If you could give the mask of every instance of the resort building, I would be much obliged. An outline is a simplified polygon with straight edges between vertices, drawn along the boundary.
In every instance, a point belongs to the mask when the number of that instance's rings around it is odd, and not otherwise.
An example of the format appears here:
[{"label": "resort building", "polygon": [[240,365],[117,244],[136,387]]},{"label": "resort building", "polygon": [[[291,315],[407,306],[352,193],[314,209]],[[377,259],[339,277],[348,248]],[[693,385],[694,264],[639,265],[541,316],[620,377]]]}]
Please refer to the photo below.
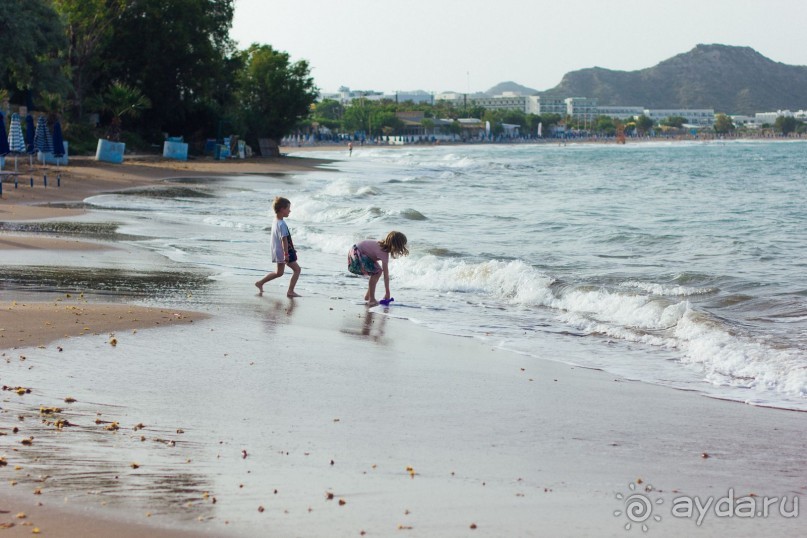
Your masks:
[{"label": "resort building", "polygon": [[434,94],[420,90],[416,90],[414,91],[399,91],[388,97],[398,103],[411,102],[416,104],[421,103],[425,103],[434,104]]},{"label": "resort building", "polygon": [[356,99],[362,99],[378,101],[384,99],[386,96],[381,92],[370,90],[350,90],[350,88],[343,86],[339,88],[338,92],[332,93],[321,93],[319,96],[319,100],[330,99],[335,100],[344,105],[349,104]]},{"label": "resort building", "polygon": [[566,115],[570,116],[576,120],[584,120],[582,121],[593,120],[598,114],[598,98],[576,97],[570,97],[565,99],[566,107]]},{"label": "resort building", "polygon": [[557,96],[541,96],[539,100],[539,115],[550,114],[557,114],[564,118],[567,114],[567,107],[566,98]]},{"label": "resort building", "polygon": [[715,120],[714,109],[644,109],[643,114],[651,119],[655,124],[670,117],[681,117],[685,118],[687,124],[699,126],[710,126],[714,124]]},{"label": "resort building", "polygon": [[512,92],[506,92],[499,96],[480,98],[474,98],[472,101],[474,105],[483,107],[487,110],[518,110],[527,114],[538,114],[540,109],[540,98],[537,96],[524,96],[518,95]]},{"label": "resort building", "polygon": [[755,117],[751,116],[743,115],[730,115],[731,120],[733,125],[737,128],[745,127],[752,129],[757,128],[761,126],[761,124],[757,124]]},{"label": "resort building", "polygon": [[595,109],[598,116],[606,116],[622,120],[629,120],[644,114],[644,108],[640,106],[599,106]]}]

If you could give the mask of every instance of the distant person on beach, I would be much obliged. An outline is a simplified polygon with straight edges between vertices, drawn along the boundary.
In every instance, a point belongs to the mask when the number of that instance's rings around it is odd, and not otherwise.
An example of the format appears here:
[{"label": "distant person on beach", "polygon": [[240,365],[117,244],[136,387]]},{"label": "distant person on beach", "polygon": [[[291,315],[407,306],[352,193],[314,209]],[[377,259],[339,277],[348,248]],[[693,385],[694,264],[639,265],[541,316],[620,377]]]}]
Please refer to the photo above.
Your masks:
[{"label": "distant person on beach", "polygon": [[272,255],[272,261],[277,264],[277,269],[255,283],[261,296],[264,284],[283,275],[287,264],[293,270],[287,293],[287,297],[301,297],[294,290],[301,271],[288,227],[284,220],[290,214],[291,202],[283,197],[276,197],[273,203],[273,207],[276,217],[273,223],[271,232],[270,247]]},{"label": "distant person on beach", "polygon": [[368,289],[365,295],[366,304],[371,307],[379,304],[375,297],[376,284],[383,273],[385,292],[384,300],[389,300],[391,296],[389,281],[389,257],[395,258],[408,255],[407,238],[403,233],[391,230],[382,241],[366,240],[352,246],[348,253],[348,270],[354,274],[368,276],[369,280]]},{"label": "distant person on beach", "polygon": [[348,144],[349,156],[352,156],[352,152],[353,148],[352,142],[349,142]]}]

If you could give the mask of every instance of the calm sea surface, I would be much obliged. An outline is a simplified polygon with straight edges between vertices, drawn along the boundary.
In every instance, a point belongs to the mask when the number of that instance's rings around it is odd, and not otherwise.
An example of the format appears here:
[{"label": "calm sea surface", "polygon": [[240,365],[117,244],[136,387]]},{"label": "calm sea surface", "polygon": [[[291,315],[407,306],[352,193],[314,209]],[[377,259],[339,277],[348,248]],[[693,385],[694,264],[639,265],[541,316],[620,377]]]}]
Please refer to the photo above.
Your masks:
[{"label": "calm sea surface", "polygon": [[[743,142],[485,146],[385,149],[355,148],[350,158],[345,151],[304,154],[338,160],[320,172],[271,177],[255,176],[183,180],[184,188],[159,188],[89,198],[98,219],[125,223],[118,232],[152,238],[137,244],[192,268],[204,269],[218,285],[198,296],[200,301],[234,302],[226,290],[252,282],[272,267],[268,250],[272,198],[278,194],[292,199],[292,211],[288,221],[304,273],[298,285],[299,293],[362,300],[363,283],[346,273],[346,252],[351,243],[396,229],[410,237],[411,256],[392,262],[393,306],[386,312],[440,332],[478,337],[486,342],[532,356],[599,368],[633,379],[694,390],[729,399],[807,411],[807,145],[803,142],[753,142]],[[268,294],[284,295],[286,280],[266,286]]]}]

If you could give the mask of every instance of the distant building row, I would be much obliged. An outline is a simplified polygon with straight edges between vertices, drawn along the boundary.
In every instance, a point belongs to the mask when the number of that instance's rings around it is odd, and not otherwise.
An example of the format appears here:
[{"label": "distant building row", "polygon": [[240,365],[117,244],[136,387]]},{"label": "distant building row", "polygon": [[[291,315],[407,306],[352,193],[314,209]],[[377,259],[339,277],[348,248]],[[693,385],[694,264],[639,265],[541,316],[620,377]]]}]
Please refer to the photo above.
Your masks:
[{"label": "distant building row", "polygon": [[[575,97],[525,96],[510,92],[506,92],[501,95],[492,97],[466,94],[454,92],[446,92],[435,95],[424,91],[400,92],[390,95],[372,91],[353,91],[343,86],[338,93],[320,96],[337,100],[346,105],[356,99],[380,100],[387,99],[403,102],[410,101],[415,103],[445,101],[458,108],[469,106],[479,106],[489,110],[519,110],[527,114],[557,114],[564,117],[569,116],[584,123],[592,121],[598,116],[606,116],[623,120],[630,120],[642,115],[646,116],[657,123],[670,117],[681,117],[686,119],[687,124],[699,127],[712,126],[715,122],[715,113],[713,109],[649,109],[639,106],[599,106],[597,98]],[[733,123],[738,127],[758,128],[764,125],[773,125],[778,116],[792,117],[807,122],[807,111],[801,110],[795,113],[788,110],[774,112],[764,112],[749,116],[735,115],[731,116]]]},{"label": "distant building row", "polygon": [[710,126],[714,124],[715,116],[713,109],[649,109],[639,106],[599,106],[597,98],[574,97],[521,96],[507,92],[501,96],[467,99],[463,94],[445,93],[437,95],[436,99],[449,102],[459,107],[472,104],[488,109],[516,109],[528,114],[557,114],[563,116],[569,116],[584,123],[592,121],[598,116],[606,116],[623,120],[628,120],[643,115],[657,122],[673,116],[685,117],[689,124],[697,126]]}]

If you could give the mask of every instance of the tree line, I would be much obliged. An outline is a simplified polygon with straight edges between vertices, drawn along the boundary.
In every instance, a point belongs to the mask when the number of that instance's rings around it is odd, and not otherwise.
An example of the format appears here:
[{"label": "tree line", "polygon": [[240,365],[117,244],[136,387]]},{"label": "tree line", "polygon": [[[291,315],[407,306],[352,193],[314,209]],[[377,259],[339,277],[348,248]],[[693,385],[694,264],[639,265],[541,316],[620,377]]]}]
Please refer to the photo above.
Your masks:
[{"label": "tree line", "polygon": [[[61,118],[71,138],[120,136],[138,146],[162,141],[164,136],[181,136],[200,147],[208,137],[237,132],[256,148],[259,137],[273,140],[275,145],[307,115],[318,94],[306,60],[293,62],[288,54],[265,44],[254,44],[241,51],[229,36],[236,0],[8,0],[4,0],[0,15],[0,101]],[[98,117],[98,125],[90,125],[91,118]]]}]

